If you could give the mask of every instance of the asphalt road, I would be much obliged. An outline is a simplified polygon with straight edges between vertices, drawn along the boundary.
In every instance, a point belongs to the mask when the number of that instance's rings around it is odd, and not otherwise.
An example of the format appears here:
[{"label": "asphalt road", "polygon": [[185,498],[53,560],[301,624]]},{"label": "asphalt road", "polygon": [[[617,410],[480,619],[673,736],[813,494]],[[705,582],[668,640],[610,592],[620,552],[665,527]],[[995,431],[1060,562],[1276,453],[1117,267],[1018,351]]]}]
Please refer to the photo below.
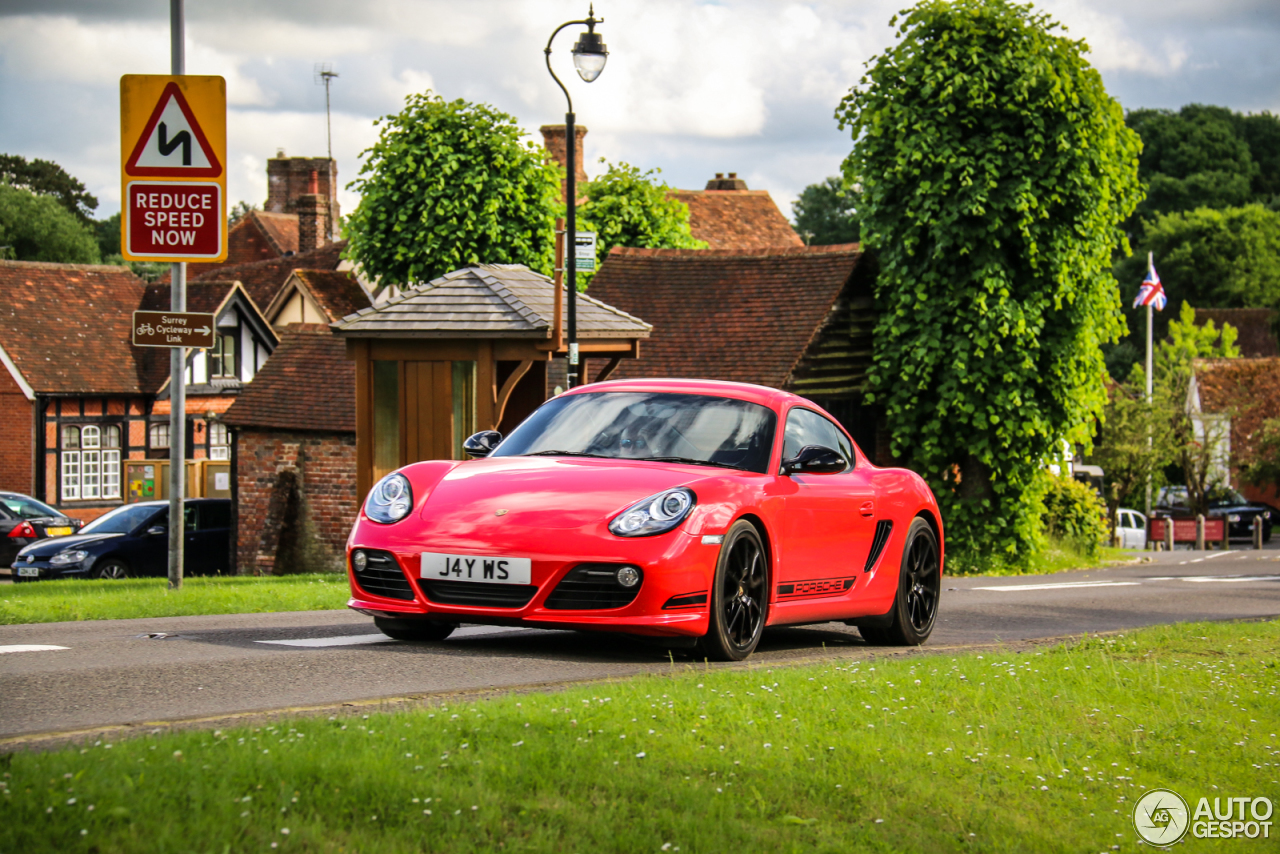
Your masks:
[{"label": "asphalt road", "polygon": [[[0,740],[123,725],[128,726],[395,698],[516,689],[664,671],[692,660],[688,654],[610,635],[468,626],[441,644],[400,643],[377,634],[370,619],[348,611],[327,611],[0,626]],[[1159,553],[1144,564],[1031,577],[946,579],[938,626],[924,651],[998,642],[1016,644],[1041,639],[1183,621],[1280,616],[1280,551]],[[768,630],[755,656],[741,666],[777,664],[822,656],[862,657],[886,651],[865,646],[854,629],[838,624]]]}]

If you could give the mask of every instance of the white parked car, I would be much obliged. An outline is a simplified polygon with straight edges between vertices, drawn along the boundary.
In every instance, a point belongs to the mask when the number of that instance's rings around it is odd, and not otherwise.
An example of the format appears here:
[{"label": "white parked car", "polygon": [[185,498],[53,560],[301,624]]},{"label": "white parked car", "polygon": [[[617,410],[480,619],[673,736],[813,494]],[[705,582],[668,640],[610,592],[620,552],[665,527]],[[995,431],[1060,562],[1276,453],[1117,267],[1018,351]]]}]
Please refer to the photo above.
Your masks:
[{"label": "white parked car", "polygon": [[1145,549],[1147,544],[1148,521],[1144,514],[1135,510],[1120,507],[1117,511],[1117,518],[1116,533],[1119,539],[1120,548],[1137,549]]}]

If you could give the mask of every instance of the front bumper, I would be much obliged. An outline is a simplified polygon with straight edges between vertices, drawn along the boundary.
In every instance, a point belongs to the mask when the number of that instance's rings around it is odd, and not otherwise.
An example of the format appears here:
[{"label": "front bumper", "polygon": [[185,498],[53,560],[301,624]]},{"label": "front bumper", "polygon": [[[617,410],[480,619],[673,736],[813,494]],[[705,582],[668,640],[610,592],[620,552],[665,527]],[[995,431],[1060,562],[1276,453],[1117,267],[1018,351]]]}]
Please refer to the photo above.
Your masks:
[{"label": "front bumper", "polygon": [[[720,548],[679,530],[650,538],[604,538],[573,530],[556,531],[554,548],[520,549],[510,542],[492,548],[446,541],[408,543],[386,536],[388,530],[359,522],[348,544],[347,565],[352,594],[347,606],[366,615],[399,618],[426,617],[454,622],[610,631],[662,637],[699,637],[707,633],[710,592]],[[482,557],[528,557],[531,561],[531,586],[536,589],[524,605],[517,607],[487,607],[443,603],[434,598],[420,576],[420,554],[424,551],[452,553]],[[634,600],[621,607],[594,609],[548,608],[548,599],[569,573],[583,564],[631,565],[640,568],[643,577]],[[351,565],[351,552],[362,548],[390,553],[407,580],[412,599],[374,594],[365,588]]]},{"label": "front bumper", "polygon": [[[88,576],[92,560],[87,558],[83,563],[79,564],[59,566],[51,566],[47,560],[28,563],[24,560],[14,562],[11,567],[12,579],[15,583],[42,580],[49,580],[65,578],[82,578]],[[39,574],[33,575],[23,573],[29,573],[34,570]]]}]

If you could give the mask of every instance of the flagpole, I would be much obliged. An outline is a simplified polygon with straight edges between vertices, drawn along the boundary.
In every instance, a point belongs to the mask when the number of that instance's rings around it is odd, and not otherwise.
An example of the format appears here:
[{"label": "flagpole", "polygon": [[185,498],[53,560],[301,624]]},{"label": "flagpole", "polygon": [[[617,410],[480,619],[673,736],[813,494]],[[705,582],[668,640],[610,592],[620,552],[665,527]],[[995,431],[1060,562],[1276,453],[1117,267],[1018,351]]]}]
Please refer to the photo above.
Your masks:
[{"label": "flagpole", "polygon": [[[1146,305],[1146,316],[1147,322],[1145,376],[1146,382],[1146,398],[1149,410],[1153,401],[1153,300],[1149,300]],[[1147,479],[1144,513],[1150,518],[1151,508],[1152,492],[1151,476],[1149,472]],[[1153,268],[1153,252],[1149,252],[1148,263],[1150,272]],[[1151,450],[1153,441],[1148,427],[1148,449]]]}]

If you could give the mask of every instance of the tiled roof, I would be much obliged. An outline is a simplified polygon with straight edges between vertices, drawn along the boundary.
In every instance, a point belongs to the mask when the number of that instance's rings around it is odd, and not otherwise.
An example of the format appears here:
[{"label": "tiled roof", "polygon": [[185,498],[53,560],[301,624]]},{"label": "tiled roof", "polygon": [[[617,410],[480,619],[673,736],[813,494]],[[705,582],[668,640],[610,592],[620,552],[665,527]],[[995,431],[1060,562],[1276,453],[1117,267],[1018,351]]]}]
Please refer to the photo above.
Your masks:
[{"label": "tiled roof", "polygon": [[[186,311],[190,312],[211,313],[216,312],[223,304],[236,283],[235,281],[210,280],[188,281],[186,291]],[[170,292],[170,285],[166,283],[149,283],[139,310],[156,311],[168,311],[171,305]]]},{"label": "tiled roof", "polygon": [[228,424],[249,427],[345,432],[355,432],[355,364],[345,358],[345,341],[332,334],[326,326],[313,324],[297,324],[285,328],[281,335],[280,345],[226,413],[224,419]]},{"label": "tiled roof", "polygon": [[152,360],[167,365],[167,350],[134,347],[131,342],[132,313],[142,302],[145,286],[127,267],[77,265],[0,260],[0,344],[35,394],[131,394],[155,392],[148,380]]},{"label": "tiled roof", "polygon": [[1195,321],[1198,326],[1211,319],[1219,330],[1225,322],[1238,329],[1237,345],[1242,356],[1249,358],[1280,356],[1280,347],[1277,343],[1275,324],[1277,313],[1274,309],[1262,308],[1207,309],[1197,308],[1195,312]]},{"label": "tiled roof", "polygon": [[668,194],[689,206],[690,214],[690,227],[694,237],[707,243],[710,249],[752,250],[775,247],[803,247],[803,242],[775,204],[767,190],[673,190]]},{"label": "tiled roof", "polygon": [[302,281],[307,290],[332,322],[371,306],[370,298],[351,271],[297,270],[293,274]]},{"label": "tiled roof", "polygon": [[614,378],[647,377],[704,378],[750,382],[778,388],[783,387],[849,280],[861,254],[857,244],[829,246],[786,248],[751,251],[643,249],[614,248],[590,285],[590,294],[652,323],[653,331],[638,360],[623,360]]},{"label": "tiled roof", "polygon": [[[350,336],[550,338],[554,319],[554,288],[552,280],[521,265],[476,265],[451,272],[425,285],[408,290],[379,307],[364,309],[333,325],[336,333]],[[650,326],[645,321],[582,294],[577,301],[577,331],[580,338],[648,338]]]},{"label": "tiled roof", "polygon": [[347,241],[338,241],[309,252],[270,260],[223,267],[196,275],[192,272],[188,281],[221,280],[237,280],[241,282],[257,306],[264,308],[269,305],[295,269],[335,270],[342,261],[341,253],[346,247]]},{"label": "tiled roof", "polygon": [[262,233],[270,242],[277,255],[284,255],[297,252],[299,244],[299,218],[297,214],[257,211],[251,211],[246,217],[254,222]]}]

